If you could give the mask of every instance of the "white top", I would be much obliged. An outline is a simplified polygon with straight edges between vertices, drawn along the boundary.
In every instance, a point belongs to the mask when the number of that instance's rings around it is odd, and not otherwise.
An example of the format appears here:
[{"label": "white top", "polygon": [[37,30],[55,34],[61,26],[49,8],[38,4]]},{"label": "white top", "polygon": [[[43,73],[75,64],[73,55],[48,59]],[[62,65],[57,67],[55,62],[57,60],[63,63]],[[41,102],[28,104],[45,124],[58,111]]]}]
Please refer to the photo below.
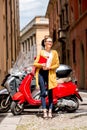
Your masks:
[{"label": "white top", "polygon": [[47,60],[46,67],[50,67],[52,60],[52,52],[48,52],[46,50],[44,54],[47,58]]}]

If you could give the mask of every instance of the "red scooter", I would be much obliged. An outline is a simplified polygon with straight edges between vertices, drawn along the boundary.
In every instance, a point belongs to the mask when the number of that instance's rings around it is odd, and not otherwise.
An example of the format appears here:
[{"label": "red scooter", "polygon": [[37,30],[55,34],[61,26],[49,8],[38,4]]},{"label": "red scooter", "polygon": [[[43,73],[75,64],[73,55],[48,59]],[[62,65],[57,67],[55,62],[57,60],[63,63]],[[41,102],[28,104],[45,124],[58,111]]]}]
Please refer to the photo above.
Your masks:
[{"label": "red scooter", "polygon": [[[25,107],[25,105],[26,103],[32,106],[41,106],[40,91],[41,90],[36,91],[38,90],[33,91],[33,94],[31,91],[31,83],[34,77],[35,73],[35,68],[33,65],[30,70],[28,70],[29,72],[27,76],[23,79],[19,87],[19,91],[13,95],[12,100],[13,100],[11,106],[11,113],[12,111],[13,115],[16,115],[21,114]],[[57,87],[53,89],[53,98],[54,110],[56,111],[60,110],[64,110],[68,112],[73,112],[77,110],[79,106],[79,103],[78,98],[81,102],[82,100],[82,99],[78,92],[77,85],[70,80],[70,81],[65,82],[65,81],[61,83],[60,84],[59,82]],[[48,104],[48,97],[47,95],[46,100],[47,106]]]}]

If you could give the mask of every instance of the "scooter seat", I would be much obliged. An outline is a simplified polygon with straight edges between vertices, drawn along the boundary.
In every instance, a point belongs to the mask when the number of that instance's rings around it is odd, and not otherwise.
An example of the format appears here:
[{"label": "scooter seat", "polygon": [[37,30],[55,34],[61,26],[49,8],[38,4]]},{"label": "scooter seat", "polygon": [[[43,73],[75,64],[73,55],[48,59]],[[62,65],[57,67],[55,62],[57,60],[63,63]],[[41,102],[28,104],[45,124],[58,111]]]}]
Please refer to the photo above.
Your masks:
[{"label": "scooter seat", "polygon": [[57,83],[60,84],[62,83],[71,81],[71,77],[64,77],[66,78],[61,78],[57,79]]}]

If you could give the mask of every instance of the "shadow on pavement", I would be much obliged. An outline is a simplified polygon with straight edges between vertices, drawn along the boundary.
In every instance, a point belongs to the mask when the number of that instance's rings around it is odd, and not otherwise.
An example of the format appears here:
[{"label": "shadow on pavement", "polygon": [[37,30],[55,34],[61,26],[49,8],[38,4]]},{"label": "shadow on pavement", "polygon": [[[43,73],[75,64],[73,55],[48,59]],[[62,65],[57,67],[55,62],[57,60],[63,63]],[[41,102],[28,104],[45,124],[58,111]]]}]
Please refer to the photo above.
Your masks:
[{"label": "shadow on pavement", "polygon": [[80,106],[87,105],[87,103],[83,103],[79,105],[82,105]]},{"label": "shadow on pavement", "polygon": [[[33,109],[35,110],[27,110],[23,111],[21,115],[34,115],[38,117],[39,118],[43,118],[43,112],[42,111],[35,109],[37,110]],[[54,118],[60,115],[58,114],[60,113],[53,113],[53,117],[51,118]]]},{"label": "shadow on pavement", "polygon": [[7,115],[7,113],[0,113],[0,124]]},{"label": "shadow on pavement", "polygon": [[71,119],[73,119],[78,118],[83,116],[87,116],[87,112],[85,112],[77,114],[70,118]]}]

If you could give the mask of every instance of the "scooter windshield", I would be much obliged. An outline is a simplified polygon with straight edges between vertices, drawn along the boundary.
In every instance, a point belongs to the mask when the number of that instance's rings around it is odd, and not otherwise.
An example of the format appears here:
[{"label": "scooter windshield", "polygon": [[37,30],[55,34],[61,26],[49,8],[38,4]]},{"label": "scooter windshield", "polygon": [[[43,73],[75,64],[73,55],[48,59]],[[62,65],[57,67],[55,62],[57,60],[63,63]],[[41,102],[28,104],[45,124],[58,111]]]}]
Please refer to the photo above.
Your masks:
[{"label": "scooter windshield", "polygon": [[27,54],[23,52],[24,53],[20,52],[18,56],[16,61],[13,66],[9,71],[10,74],[12,75],[16,75],[17,72],[17,74],[22,72],[26,70],[24,69],[28,69],[28,71],[31,66],[30,63],[30,55],[28,52]]}]

